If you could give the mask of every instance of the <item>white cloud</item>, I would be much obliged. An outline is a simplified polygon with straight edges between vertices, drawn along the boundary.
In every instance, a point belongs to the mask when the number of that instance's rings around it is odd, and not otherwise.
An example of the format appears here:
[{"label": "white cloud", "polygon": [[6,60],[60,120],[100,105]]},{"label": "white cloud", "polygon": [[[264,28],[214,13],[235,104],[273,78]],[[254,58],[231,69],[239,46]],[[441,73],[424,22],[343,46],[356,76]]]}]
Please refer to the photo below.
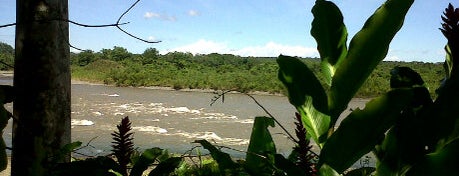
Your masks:
[{"label": "white cloud", "polygon": [[403,61],[397,56],[386,56],[386,58],[384,58],[384,61]]},{"label": "white cloud", "polygon": [[175,16],[170,16],[166,14],[161,14],[153,12],[147,12],[144,14],[144,18],[151,19],[149,18],[154,18],[166,21],[175,21],[177,20]]},{"label": "white cloud", "polygon": [[150,18],[158,18],[161,16],[157,13],[151,12],[146,12],[144,15],[144,17],[149,19]]},{"label": "white cloud", "polygon": [[152,36],[149,36],[147,40],[153,42],[155,42],[159,41],[156,37]]},{"label": "white cloud", "polygon": [[281,54],[286,55],[294,56],[307,57],[318,57],[318,53],[316,49],[317,48],[310,47],[298,46],[284,45],[273,42],[268,42],[268,43],[262,46],[256,46],[246,47],[239,50],[234,51],[234,54],[244,56],[251,56],[268,57],[277,56]]},{"label": "white cloud", "polygon": [[168,52],[172,52],[176,51],[181,52],[189,52],[193,54],[201,54],[220,53],[228,53],[228,47],[224,44],[211,41],[203,40],[205,39],[201,39],[197,41],[197,42],[183,46],[171,49],[164,52],[161,54],[164,54]]},{"label": "white cloud", "polygon": [[281,54],[293,56],[306,57],[318,57],[319,55],[316,48],[312,47],[296,46],[284,45],[273,42],[269,42],[264,45],[260,46],[250,46],[239,49],[232,49],[228,47],[225,43],[222,43],[201,39],[196,42],[191,44],[167,50],[162,52],[162,54],[175,51],[182,52],[189,52],[193,54],[208,54],[212,53],[231,54],[242,56],[268,57],[276,57]]},{"label": "white cloud", "polygon": [[199,16],[200,14],[201,13],[195,10],[189,10],[188,13],[189,16]]}]

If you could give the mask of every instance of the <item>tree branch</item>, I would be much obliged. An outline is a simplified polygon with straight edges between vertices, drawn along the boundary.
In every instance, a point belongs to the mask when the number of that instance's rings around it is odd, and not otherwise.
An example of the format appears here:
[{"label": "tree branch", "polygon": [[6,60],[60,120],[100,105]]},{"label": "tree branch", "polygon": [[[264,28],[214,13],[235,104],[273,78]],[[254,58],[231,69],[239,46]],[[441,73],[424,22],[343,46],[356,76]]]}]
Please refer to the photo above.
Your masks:
[{"label": "tree branch", "polygon": [[[123,32],[129,36],[141,41],[148,43],[158,43],[162,41],[149,41],[138,37],[132,34],[131,34],[124,30],[118,25],[115,26],[119,29],[119,30]],[[116,24],[120,24],[121,19],[134,7],[135,7],[138,2],[140,2],[140,0],[136,0],[136,2],[135,2],[120,16],[117,21]]]},{"label": "tree branch", "polygon": [[[44,21],[61,21],[70,23],[78,26],[92,28],[112,27],[116,27],[117,28],[124,33],[133,38],[141,41],[147,43],[158,43],[162,41],[150,41],[136,36],[128,32],[120,27],[122,25],[128,24],[131,22],[126,22],[120,23],[121,19],[134,7],[140,2],[140,0],[136,0],[128,9],[121,14],[116,23],[112,24],[93,25],[80,23],[67,19],[57,19],[41,20]],[[9,23],[11,24],[0,25],[0,28],[11,27],[9,26],[14,26],[17,24],[15,23]],[[83,51],[82,49],[75,47],[69,44],[72,48]]]},{"label": "tree branch", "polygon": [[[281,129],[285,132],[290,139],[296,143],[298,142],[279,121],[260,103],[251,95],[247,93],[242,93],[244,94],[251,98],[269,117],[273,119],[276,124],[278,124]],[[224,103],[224,98],[225,94],[226,94],[233,91],[234,90],[227,90],[220,94],[218,93],[216,93],[214,94],[218,94],[212,98],[210,106],[212,106],[217,100],[221,98],[222,99],[222,103]]]},{"label": "tree branch", "polygon": [[15,23],[9,23],[11,24],[1,25],[0,24],[0,28],[11,27],[9,26],[14,26],[17,24]]}]

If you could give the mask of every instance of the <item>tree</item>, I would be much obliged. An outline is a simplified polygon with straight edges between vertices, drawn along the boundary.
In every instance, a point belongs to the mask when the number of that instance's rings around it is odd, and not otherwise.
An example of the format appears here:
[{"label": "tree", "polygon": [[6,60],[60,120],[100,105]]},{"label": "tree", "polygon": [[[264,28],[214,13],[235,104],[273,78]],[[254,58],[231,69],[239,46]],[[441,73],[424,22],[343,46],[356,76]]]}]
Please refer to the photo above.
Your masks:
[{"label": "tree", "polygon": [[66,21],[55,19],[68,19],[68,0],[45,0],[39,1],[17,0],[16,40],[14,87],[16,92],[14,103],[13,145],[12,158],[12,170],[11,175],[45,175],[52,160],[59,162],[69,161],[69,157],[57,158],[60,149],[66,144],[70,143],[70,71],[68,25]]},{"label": "tree", "polygon": [[116,46],[114,46],[113,49],[102,49],[101,51],[104,59],[106,59],[116,61],[122,61],[126,59],[131,57],[132,55],[127,49],[122,47]]},{"label": "tree", "polygon": [[0,43],[0,70],[5,70],[12,69],[12,67],[14,60],[14,51],[13,47],[5,43],[1,42]]},{"label": "tree", "polygon": [[94,52],[91,50],[86,50],[78,54],[77,59],[76,61],[79,66],[84,66],[92,62],[96,59]]},{"label": "tree", "polygon": [[142,54],[142,58],[141,60],[142,64],[151,64],[156,60],[159,58],[159,51],[155,48],[147,48]]},{"label": "tree", "polygon": [[1,42],[0,43],[0,53],[3,54],[14,54],[14,50],[13,47],[5,43]]}]

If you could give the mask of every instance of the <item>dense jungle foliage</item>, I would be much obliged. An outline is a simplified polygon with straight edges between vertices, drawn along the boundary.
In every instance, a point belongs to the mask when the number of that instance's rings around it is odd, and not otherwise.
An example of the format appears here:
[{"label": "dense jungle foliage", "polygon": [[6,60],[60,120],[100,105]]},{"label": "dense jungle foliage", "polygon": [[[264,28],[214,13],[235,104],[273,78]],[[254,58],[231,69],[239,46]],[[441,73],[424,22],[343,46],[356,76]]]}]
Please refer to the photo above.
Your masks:
[{"label": "dense jungle foliage", "polygon": [[[132,54],[124,48],[115,46],[113,49],[104,49],[99,52],[87,51],[71,54],[73,79],[88,81],[99,82],[121,86],[160,86],[171,87],[175,89],[201,89],[224,90],[236,90],[242,92],[247,92],[260,91],[264,92],[285,94],[286,90],[282,84],[277,78],[278,66],[274,58],[248,57],[244,57],[227,54],[219,54],[215,53],[203,55],[192,55],[191,53],[173,52],[162,55],[154,48],[148,48],[141,54]],[[428,87],[434,86],[439,84],[444,76],[442,64],[437,63],[407,62],[382,62],[371,75],[357,94],[357,97],[374,97],[388,91],[389,86],[390,70],[396,66],[404,66],[411,67],[422,75]],[[320,60],[317,58],[300,58],[316,73],[321,72]],[[432,95],[434,95],[434,89],[430,89]],[[324,85],[323,77],[319,77]]]}]

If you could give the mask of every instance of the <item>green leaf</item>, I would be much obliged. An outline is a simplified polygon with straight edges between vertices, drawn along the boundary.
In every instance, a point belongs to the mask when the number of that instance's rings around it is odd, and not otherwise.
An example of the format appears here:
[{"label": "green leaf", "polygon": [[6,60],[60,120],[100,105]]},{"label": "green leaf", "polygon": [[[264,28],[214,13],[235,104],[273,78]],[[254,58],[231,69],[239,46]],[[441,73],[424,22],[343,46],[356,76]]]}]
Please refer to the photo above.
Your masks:
[{"label": "green leaf", "polygon": [[363,110],[357,109],[352,112],[348,117],[344,119],[337,130],[332,134],[323,147],[319,160],[319,165],[325,163],[334,168],[337,172],[342,173],[365,154],[371,151],[379,141],[383,139],[385,132],[393,125],[403,109],[410,103],[413,97],[413,93],[411,89],[395,89],[382,96],[368,102]]},{"label": "green leaf", "polygon": [[300,169],[296,164],[291,161],[287,159],[282,155],[280,154],[276,154],[275,157],[275,166],[279,169],[283,171],[289,176],[297,176],[306,175],[306,173]]},{"label": "green leaf", "polygon": [[274,156],[276,153],[276,149],[275,144],[270,133],[268,129],[269,126],[274,127],[274,119],[267,117],[255,117],[254,124],[252,130],[250,141],[246,157],[245,167],[248,169],[249,173],[258,174],[272,171],[269,169],[274,163]]},{"label": "green leaf", "polygon": [[112,159],[108,157],[100,156],[95,158],[88,158],[84,160],[75,161],[70,163],[61,163],[56,167],[51,170],[49,175],[55,175],[76,176],[112,176],[117,174],[115,173],[120,173],[121,170],[118,164]]},{"label": "green leaf", "polygon": [[111,169],[107,172],[115,174],[117,176],[124,176],[122,174]]},{"label": "green leaf", "polygon": [[311,97],[307,97],[306,102],[303,106],[297,107],[297,109],[302,118],[302,121],[305,127],[307,132],[308,132],[307,135],[312,137],[317,144],[318,144],[321,149],[323,145],[323,144],[327,138],[327,134],[328,130],[330,127],[330,116],[327,115],[320,112],[316,110],[312,104],[312,102]]},{"label": "green leaf", "polygon": [[0,141],[0,172],[5,170],[7,167],[8,163],[8,159],[6,151],[6,145],[3,138],[1,138]]},{"label": "green leaf", "polygon": [[453,66],[452,53],[450,48],[449,45],[446,45],[444,49],[445,49],[446,54],[445,58],[444,67],[446,74],[445,78],[448,79],[450,78],[452,69],[453,69]]},{"label": "green leaf", "polygon": [[218,149],[206,140],[196,140],[195,143],[199,143],[200,144],[206,149],[209,151],[212,157],[218,164],[220,171],[224,172],[228,170],[231,171],[232,171],[238,167],[238,164],[234,162],[231,158],[229,154],[225,153]]},{"label": "green leaf", "polygon": [[[424,113],[425,107],[429,107],[432,103],[427,87],[420,87],[414,83],[412,88],[414,95],[410,105],[403,109],[401,115],[393,127],[386,133],[386,137],[381,144],[375,147],[374,153],[378,159],[377,172],[382,175],[404,175],[409,167],[422,158],[426,152],[424,143],[425,137],[421,132],[426,130],[422,124],[425,123],[430,123],[431,120],[427,119],[422,119],[417,115]],[[411,81],[407,81],[406,83]]]},{"label": "green leaf", "polygon": [[180,165],[183,160],[181,157],[171,157],[161,162],[150,172],[148,176],[168,176]]},{"label": "green leaf", "polygon": [[426,144],[430,150],[434,150],[439,147],[458,137],[459,137],[459,117],[455,114],[459,114],[459,99],[456,97],[459,97],[459,79],[452,78],[445,81],[445,83],[439,93],[437,98],[434,103],[419,115],[421,119],[425,119],[425,123],[424,123],[422,128],[426,130],[422,131],[423,138]]},{"label": "green leaf", "polygon": [[82,145],[82,142],[80,141],[75,141],[77,142],[73,142],[65,145],[61,148],[61,152],[65,153],[69,153],[78,148]]},{"label": "green leaf", "polygon": [[63,159],[68,156],[70,156],[69,154],[78,148],[81,147],[82,143],[83,142],[77,141],[65,145],[57,152],[55,156],[52,157],[52,160],[55,162],[61,161]]},{"label": "green leaf", "polygon": [[141,176],[146,169],[152,164],[153,164],[158,156],[162,155],[163,150],[159,148],[153,148],[145,150],[134,164],[132,169],[130,173],[130,176]]},{"label": "green leaf", "polygon": [[424,82],[420,75],[409,67],[402,67],[396,66],[396,67],[392,69],[390,73],[391,73],[390,86],[392,88],[407,88],[417,86],[423,86]]},{"label": "green leaf", "polygon": [[309,135],[318,143],[324,140],[319,140],[320,136],[326,134],[328,130],[330,121],[330,117],[326,115],[328,108],[327,96],[321,84],[311,70],[302,62],[299,59],[292,57],[280,55],[277,60],[279,67],[279,72],[278,76],[288,90],[288,95],[290,103],[296,107],[301,116]]},{"label": "green leaf", "polygon": [[342,175],[337,172],[331,167],[326,164],[324,164],[320,167],[319,171],[319,175],[324,176],[340,176]]},{"label": "green leaf", "polygon": [[459,175],[459,169],[458,165],[459,161],[459,138],[455,139],[446,145],[440,150],[434,153],[429,154],[422,160],[418,164],[414,166],[408,171],[407,175],[411,175],[415,176],[420,175],[429,176],[429,175],[433,176],[440,175]]},{"label": "green leaf", "polygon": [[340,61],[341,61],[346,57],[347,51],[346,41],[347,39],[347,31],[345,26],[343,22],[343,17],[340,10],[333,2],[319,0],[321,1],[316,1],[314,6],[312,9],[312,14],[314,15],[314,19],[312,23],[311,35],[314,37],[317,43],[317,48],[320,54],[321,60],[322,70],[325,76],[326,82],[329,85],[331,85],[332,78]]},{"label": "green leaf", "polygon": [[445,76],[442,81],[441,85],[436,89],[436,93],[439,95],[445,85],[446,82],[450,79],[452,72],[453,66],[452,53],[450,48],[449,45],[446,45],[444,48],[444,49],[446,53],[445,60],[443,64],[443,67],[445,72]]},{"label": "green leaf", "polygon": [[374,175],[374,171],[377,170],[373,167],[360,167],[362,168],[354,169],[346,173],[345,176],[370,176]]},{"label": "green leaf", "polygon": [[335,122],[343,110],[345,110],[350,100],[372,72],[378,63],[384,59],[387,53],[391,41],[402,25],[407,12],[414,0],[387,0],[381,7],[376,10],[372,16],[368,19],[363,27],[353,38],[350,43],[348,53],[345,60],[341,61],[332,80],[332,84],[329,99],[332,122]]},{"label": "green leaf", "polygon": [[327,96],[321,84],[317,78],[311,70],[300,60],[296,58],[288,56],[280,55],[277,60],[279,66],[279,70],[278,77],[283,83],[286,87],[289,93],[289,99],[290,103],[296,107],[304,105],[306,102],[307,97],[311,96],[313,100],[314,107],[320,111],[325,113],[328,112],[328,107]]}]

